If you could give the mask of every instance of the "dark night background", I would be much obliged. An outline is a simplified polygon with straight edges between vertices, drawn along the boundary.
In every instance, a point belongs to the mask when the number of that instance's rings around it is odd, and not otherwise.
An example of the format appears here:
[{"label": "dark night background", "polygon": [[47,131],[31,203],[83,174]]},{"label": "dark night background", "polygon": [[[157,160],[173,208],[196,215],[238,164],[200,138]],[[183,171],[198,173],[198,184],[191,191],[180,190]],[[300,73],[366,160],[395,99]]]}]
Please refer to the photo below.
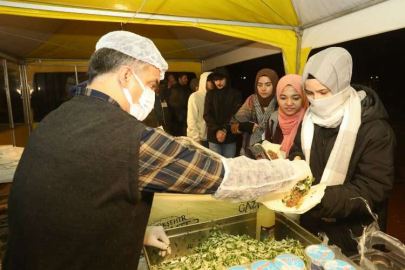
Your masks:
[{"label": "dark night background", "polygon": [[[352,83],[360,84],[371,87],[377,92],[385,107],[390,117],[390,123],[395,133],[397,140],[397,146],[395,150],[395,185],[390,196],[387,225],[387,233],[405,243],[405,233],[404,229],[405,215],[403,211],[403,198],[405,190],[405,158],[403,154],[405,150],[405,140],[403,139],[405,135],[405,106],[404,102],[405,92],[405,86],[402,82],[405,71],[405,29],[394,31],[343,43],[332,45],[342,47],[346,49],[351,53],[353,60],[353,68]],[[281,54],[259,58],[228,66],[232,76],[232,82],[233,86],[241,91],[245,99],[254,92],[254,82],[256,74],[261,68],[272,68],[282,77],[285,73]],[[326,48],[327,47],[314,49],[311,53],[310,56]]]},{"label": "dark night background", "polygon": [[[395,31],[356,40],[333,45],[345,48],[350,52],[353,58],[353,70],[352,83],[360,84],[372,87],[378,93],[386,108],[390,116],[391,121],[395,122],[404,120],[405,118],[403,102],[405,87],[401,82],[405,72],[405,29]],[[232,76],[232,85],[241,91],[245,99],[254,92],[254,82],[256,74],[261,68],[269,68],[273,69],[278,73],[280,78],[285,75],[281,53],[279,54],[246,61],[228,66]],[[328,47],[323,47],[312,50],[310,56],[326,48]],[[246,77],[246,79],[241,78]]]}]

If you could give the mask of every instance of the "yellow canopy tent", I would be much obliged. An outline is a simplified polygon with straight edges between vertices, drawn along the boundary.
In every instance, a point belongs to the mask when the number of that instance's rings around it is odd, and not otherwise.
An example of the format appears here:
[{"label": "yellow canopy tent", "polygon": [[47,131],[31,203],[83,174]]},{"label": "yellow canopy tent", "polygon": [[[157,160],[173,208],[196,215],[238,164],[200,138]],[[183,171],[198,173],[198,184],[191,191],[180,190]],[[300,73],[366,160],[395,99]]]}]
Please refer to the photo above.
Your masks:
[{"label": "yellow canopy tent", "polygon": [[[282,52],[286,73],[300,73],[312,46],[319,47],[399,28],[405,27],[405,17],[401,14],[405,5],[404,0],[342,0],[338,1],[312,0],[128,0],[105,1],[101,0],[48,0],[26,1],[0,1],[0,58],[23,60],[27,65],[27,73],[22,77],[29,77],[29,63],[43,64],[45,59],[50,66],[53,61],[65,60],[67,64],[72,63],[80,70],[84,70],[84,66],[76,65],[81,61],[86,62],[94,51],[96,41],[104,34],[111,31],[123,29],[134,32],[152,39],[169,63],[169,71],[192,71],[198,74],[211,68],[265,55]],[[159,204],[163,214],[155,210],[150,221],[159,224],[182,222],[198,219],[200,221],[212,218],[212,211],[204,213],[199,209],[194,211],[189,204],[183,204],[184,198],[175,207],[176,213],[167,213],[167,201],[163,195],[155,199],[154,207],[159,210]],[[199,197],[207,208],[212,210],[214,205],[220,207],[218,211],[225,216],[242,212],[254,211],[257,207],[253,202],[225,207],[206,197]],[[29,92],[24,104],[29,113]],[[307,48],[301,49],[302,44]]]},{"label": "yellow canopy tent", "polygon": [[[85,71],[88,60],[94,50],[96,41],[104,34],[113,30],[125,29],[143,35],[152,39],[169,63],[169,71],[192,71],[198,75],[202,71],[266,55],[282,52],[286,73],[301,73],[311,47],[318,47],[404,27],[405,21],[402,11],[405,6],[404,0],[343,0],[337,1],[313,0],[169,0],[118,0],[114,1],[94,0],[85,1],[73,0],[0,1],[0,58],[11,60],[19,64],[22,86],[20,90],[24,105],[25,122],[31,126],[29,113],[30,105],[29,95],[33,71],[38,69],[39,65],[43,72],[51,69],[50,65],[63,61],[65,65],[74,66],[76,72]],[[3,70],[8,65],[3,61]],[[11,104],[7,109],[11,112]]]},{"label": "yellow canopy tent", "polygon": [[[32,127],[30,112],[30,95],[33,73],[39,69],[43,72],[55,71],[55,62],[59,65],[57,69],[66,72],[66,66],[74,67],[74,72],[86,71],[87,62],[94,50],[96,41],[104,34],[113,30],[125,29],[143,35],[152,39],[169,63],[169,71],[190,71],[198,74],[205,70],[271,54],[282,53],[286,73],[301,73],[311,47],[318,47],[404,27],[405,21],[402,11],[405,2],[401,0],[343,0],[337,1],[313,0],[177,0],[118,0],[114,1],[92,0],[88,1],[68,0],[6,1],[0,0],[0,58],[14,61],[2,61],[3,70],[7,71],[9,62],[14,62],[20,64],[13,71],[20,74],[21,87],[20,92],[23,102],[25,123]],[[8,99],[8,113],[12,112],[11,103]],[[9,127],[14,128],[11,114]],[[62,61],[65,66],[65,71],[60,65]]]},{"label": "yellow canopy tent", "polygon": [[[402,27],[404,23],[399,13],[404,4],[402,0],[345,0],[335,1],[313,0],[208,0],[204,1],[194,0],[122,0],[114,1],[92,0],[88,1],[72,0],[39,0],[37,1],[0,1],[0,51],[20,59],[35,58],[48,59],[82,59],[87,60],[93,51],[96,40],[109,31],[123,28],[146,36],[152,39],[169,62],[172,70],[184,69],[184,64],[198,71],[199,63],[209,62],[207,66],[201,66],[205,70],[230,61],[221,62],[217,56],[242,47],[248,47],[247,54],[255,57],[282,51],[286,73],[299,73],[308,55],[309,47],[354,39],[359,37]],[[14,48],[7,50],[8,45],[18,43],[20,48],[23,43],[22,37],[36,45],[29,46],[19,51]],[[8,28],[1,25],[25,20],[29,29],[34,27],[34,31],[23,31],[25,28],[18,24]],[[271,45],[273,50],[262,52],[250,44],[254,42]],[[377,20],[366,20],[376,16]],[[308,48],[301,50],[301,44]],[[351,21],[346,25],[341,21]],[[303,32],[304,42],[300,41]],[[247,60],[249,56],[245,56],[242,60]],[[189,34],[197,38],[189,38]]]},{"label": "yellow canopy tent", "polygon": [[[8,21],[18,20],[14,16],[24,16],[30,18],[29,25],[54,25],[48,30],[51,36],[41,38],[33,37],[34,41],[38,41],[38,46],[23,54],[17,54],[19,58],[66,59],[88,59],[93,51],[95,43],[101,36],[109,31],[123,29],[151,38],[171,65],[183,67],[179,61],[200,63],[211,54],[201,53],[200,49],[187,46],[187,37],[179,37],[183,31],[188,31],[184,27],[194,28],[193,34],[196,36],[207,35],[204,30],[221,35],[211,35],[210,44],[202,44],[200,48],[209,48],[214,55],[240,47],[248,41],[252,41],[271,45],[282,50],[286,73],[296,73],[298,66],[296,61],[300,43],[299,39],[300,35],[299,22],[291,1],[232,1],[214,0],[202,1],[174,0],[160,1],[156,0],[112,1],[0,1],[0,14],[9,14]],[[9,36],[15,34],[3,31],[0,35]],[[303,62],[308,54],[303,54]]]}]

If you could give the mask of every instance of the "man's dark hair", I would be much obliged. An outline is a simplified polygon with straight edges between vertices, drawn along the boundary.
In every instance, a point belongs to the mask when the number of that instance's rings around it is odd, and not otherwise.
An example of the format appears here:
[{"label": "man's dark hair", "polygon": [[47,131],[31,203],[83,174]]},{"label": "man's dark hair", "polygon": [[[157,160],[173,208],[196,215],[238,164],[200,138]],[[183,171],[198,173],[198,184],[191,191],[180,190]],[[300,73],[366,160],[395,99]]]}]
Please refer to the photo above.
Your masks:
[{"label": "man's dark hair", "polygon": [[170,76],[173,76],[174,79],[177,80],[177,78],[175,74],[171,73],[166,73],[166,76],[168,80]]},{"label": "man's dark hair", "polygon": [[125,65],[133,67],[135,73],[143,71],[147,63],[136,59],[128,55],[122,53],[113,49],[106,48],[102,48],[94,52],[89,62],[88,75],[89,76],[88,83],[91,84],[94,79],[98,76],[108,73],[116,71],[119,67]]},{"label": "man's dark hair", "polygon": [[212,81],[213,83],[214,79],[214,74],[216,73],[210,73],[207,77],[207,81]]},{"label": "man's dark hair", "polygon": [[180,72],[179,74],[178,72],[178,77],[177,78],[179,79],[183,77],[185,74],[188,78],[188,76],[186,72]]},{"label": "man's dark hair", "polygon": [[226,78],[227,80],[227,84],[230,84],[230,75],[228,70],[224,67],[217,67],[219,68],[215,68],[213,72],[213,80],[223,80],[221,79]]},{"label": "man's dark hair", "polygon": [[223,80],[221,79],[226,78],[223,74],[219,73],[213,73],[213,76],[212,77],[214,81],[219,80]]}]

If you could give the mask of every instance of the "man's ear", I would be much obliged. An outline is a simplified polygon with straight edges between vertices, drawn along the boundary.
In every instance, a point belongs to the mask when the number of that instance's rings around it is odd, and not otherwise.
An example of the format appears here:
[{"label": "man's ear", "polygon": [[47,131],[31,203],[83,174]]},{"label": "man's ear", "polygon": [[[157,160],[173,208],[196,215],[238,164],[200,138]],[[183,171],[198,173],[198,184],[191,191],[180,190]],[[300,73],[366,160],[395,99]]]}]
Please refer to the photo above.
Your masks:
[{"label": "man's ear", "polygon": [[118,73],[118,78],[120,85],[124,88],[128,88],[129,80],[132,75],[133,77],[131,70],[128,66],[123,66],[119,68]]}]

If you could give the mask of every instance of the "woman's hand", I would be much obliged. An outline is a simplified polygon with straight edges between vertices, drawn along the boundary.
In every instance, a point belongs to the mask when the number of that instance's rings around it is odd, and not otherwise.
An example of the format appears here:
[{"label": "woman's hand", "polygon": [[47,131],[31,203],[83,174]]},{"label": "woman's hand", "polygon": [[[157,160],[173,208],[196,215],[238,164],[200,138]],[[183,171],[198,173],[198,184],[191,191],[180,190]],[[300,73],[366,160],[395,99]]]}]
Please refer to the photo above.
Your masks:
[{"label": "woman's hand", "polygon": [[256,131],[259,126],[259,125],[255,123],[252,130],[252,133],[256,132]]}]

